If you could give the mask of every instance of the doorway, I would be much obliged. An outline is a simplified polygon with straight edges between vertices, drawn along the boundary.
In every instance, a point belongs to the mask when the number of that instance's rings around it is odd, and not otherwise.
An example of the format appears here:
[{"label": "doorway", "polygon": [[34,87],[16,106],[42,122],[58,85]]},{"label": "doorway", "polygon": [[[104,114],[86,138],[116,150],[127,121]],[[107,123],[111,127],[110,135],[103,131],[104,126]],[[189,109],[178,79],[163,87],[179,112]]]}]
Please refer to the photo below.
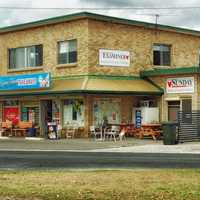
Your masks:
[{"label": "doorway", "polygon": [[173,121],[177,122],[178,120],[178,113],[180,110],[180,101],[168,101],[168,121]]},{"label": "doorway", "polygon": [[46,138],[47,137],[48,129],[48,122],[52,122],[52,100],[41,100],[40,105],[40,118],[41,126],[41,130],[42,136],[43,134]]}]

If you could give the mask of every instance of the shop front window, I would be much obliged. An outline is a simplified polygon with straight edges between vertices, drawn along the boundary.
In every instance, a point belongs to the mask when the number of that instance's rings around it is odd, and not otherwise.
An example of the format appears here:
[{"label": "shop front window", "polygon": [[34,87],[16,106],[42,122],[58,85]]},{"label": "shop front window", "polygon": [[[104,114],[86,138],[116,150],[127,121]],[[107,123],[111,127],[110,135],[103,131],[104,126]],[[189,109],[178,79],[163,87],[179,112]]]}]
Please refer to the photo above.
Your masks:
[{"label": "shop front window", "polygon": [[121,111],[120,100],[118,99],[98,99],[100,100],[95,100],[93,106],[93,117],[94,125],[100,125],[103,123],[103,119],[105,118],[107,119],[109,124],[119,124],[121,121]]},{"label": "shop front window", "polygon": [[68,100],[64,100],[63,107],[63,122],[64,126],[67,125],[71,125],[75,124],[79,126],[84,126],[84,107],[83,100],[75,99],[66,99]]},{"label": "shop front window", "polygon": [[24,106],[23,108],[22,106],[21,115],[21,120],[24,121],[29,121],[34,123],[35,124],[39,124],[39,107],[30,107]]}]

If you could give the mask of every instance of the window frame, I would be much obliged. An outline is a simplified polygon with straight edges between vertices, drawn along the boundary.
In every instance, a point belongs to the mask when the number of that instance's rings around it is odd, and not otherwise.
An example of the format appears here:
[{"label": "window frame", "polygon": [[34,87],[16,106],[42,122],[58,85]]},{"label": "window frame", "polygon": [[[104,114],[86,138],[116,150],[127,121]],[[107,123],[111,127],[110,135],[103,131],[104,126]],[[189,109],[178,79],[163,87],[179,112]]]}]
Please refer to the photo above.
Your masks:
[{"label": "window frame", "polygon": [[[152,51],[153,57],[153,66],[163,66],[163,67],[167,66],[171,66],[172,60],[172,46],[171,44],[159,43],[153,43],[152,49],[153,53]],[[160,61],[160,64],[155,64],[154,61],[154,48],[155,46],[164,47],[168,47],[169,49],[169,63],[165,64],[163,62],[164,59],[162,58],[164,57],[163,54],[164,51],[159,51],[160,53],[160,59],[159,57]]]},{"label": "window frame", "polygon": [[[57,64],[58,66],[67,65],[76,65],[78,61],[78,40],[75,38],[71,39],[61,40],[57,41]],[[59,62],[60,48],[60,43],[69,42],[71,41],[76,41],[76,62],[69,62],[61,63]],[[68,51],[67,53],[69,53]]]},{"label": "window frame", "polygon": [[[12,71],[12,70],[16,71],[14,70],[21,70],[36,69],[43,67],[44,54],[43,51],[43,44],[36,44],[34,45],[24,46],[12,48],[8,48],[7,53],[8,51],[8,65],[7,69]],[[35,47],[36,48],[37,46],[41,46],[41,59],[40,63],[41,63],[40,65],[30,66],[28,64],[28,56],[27,58],[28,54],[27,51],[28,51],[27,49],[29,48]],[[16,63],[14,64],[15,68],[11,67],[11,54],[12,50],[16,50],[15,51],[18,49],[26,49],[26,50],[25,51],[25,55],[24,59],[26,63],[25,62],[25,66],[20,66],[16,67]],[[37,63],[36,61],[35,59],[35,63]],[[36,59],[36,56],[35,57]]]}]

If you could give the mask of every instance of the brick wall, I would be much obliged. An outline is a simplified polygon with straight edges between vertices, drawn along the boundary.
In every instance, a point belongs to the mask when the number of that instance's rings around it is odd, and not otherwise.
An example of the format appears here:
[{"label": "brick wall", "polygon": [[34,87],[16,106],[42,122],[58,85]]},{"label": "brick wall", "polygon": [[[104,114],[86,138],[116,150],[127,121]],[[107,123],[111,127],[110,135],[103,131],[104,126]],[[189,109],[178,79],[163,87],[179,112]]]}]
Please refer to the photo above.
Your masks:
[{"label": "brick wall", "polygon": [[[171,62],[172,67],[197,66],[198,64],[200,44],[200,39],[197,37],[183,34],[164,31],[154,30],[149,29],[142,27],[133,26],[99,21],[89,20],[89,69],[90,73],[112,74],[125,75],[131,75],[129,74],[137,75],[140,70],[152,68],[153,57],[152,46],[155,43],[160,43],[172,45],[171,49],[171,53],[172,57]],[[131,57],[131,65],[129,68],[119,67],[113,67],[99,66],[98,56],[98,52],[100,48],[108,49],[121,50],[125,50],[130,51]]]},{"label": "brick wall", "polygon": [[[50,25],[42,27],[20,31],[3,34],[0,35],[0,74],[7,75],[8,59],[8,49],[11,48],[21,47],[34,45],[39,44],[43,44],[43,69],[39,71],[51,72],[53,76],[60,76],[76,74],[86,74],[88,65],[88,49],[87,45],[88,35],[88,30],[87,26],[88,22],[87,20],[79,20],[66,23],[62,23],[54,25]],[[77,66],[65,66],[59,67],[57,64],[57,41],[69,40],[71,39],[77,39],[78,43],[78,61]],[[13,72],[10,74],[25,73],[32,73],[29,71],[24,70],[19,72]]]},{"label": "brick wall", "polygon": [[[152,68],[152,47],[153,43],[157,43],[172,44],[172,67],[197,66],[199,57],[200,41],[198,37],[184,34],[149,29],[142,27],[133,26],[100,21],[89,19],[82,19],[69,22],[29,29],[22,31],[13,32],[2,34],[0,36],[0,74],[4,75],[7,74],[8,58],[8,49],[11,48],[20,47],[38,44],[44,44],[44,65],[43,69],[37,71],[50,71],[55,76],[78,74],[83,74],[90,73],[124,75],[138,75],[140,70]],[[99,48],[130,51],[131,57],[131,66],[127,68],[121,67],[114,67],[98,66]],[[59,68],[57,64],[57,42],[63,40],[74,39],[75,37],[78,41],[78,62],[77,66],[64,66]],[[11,74],[22,73],[30,73],[30,71],[22,71],[13,73]]]}]

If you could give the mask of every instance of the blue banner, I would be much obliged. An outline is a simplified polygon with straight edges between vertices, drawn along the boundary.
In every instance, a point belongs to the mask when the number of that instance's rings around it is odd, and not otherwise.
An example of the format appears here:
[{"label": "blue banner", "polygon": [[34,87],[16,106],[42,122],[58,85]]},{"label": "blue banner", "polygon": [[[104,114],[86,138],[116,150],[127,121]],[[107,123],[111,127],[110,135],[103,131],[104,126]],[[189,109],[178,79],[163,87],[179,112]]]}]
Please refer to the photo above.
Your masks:
[{"label": "blue banner", "polygon": [[141,114],[141,110],[136,110],[135,113],[135,120],[136,128],[141,128],[142,118]]},{"label": "blue banner", "polygon": [[4,90],[17,90],[32,89],[36,89],[49,88],[50,86],[50,73],[38,73],[36,74],[26,74],[22,75],[6,76],[0,76],[0,91]]}]

